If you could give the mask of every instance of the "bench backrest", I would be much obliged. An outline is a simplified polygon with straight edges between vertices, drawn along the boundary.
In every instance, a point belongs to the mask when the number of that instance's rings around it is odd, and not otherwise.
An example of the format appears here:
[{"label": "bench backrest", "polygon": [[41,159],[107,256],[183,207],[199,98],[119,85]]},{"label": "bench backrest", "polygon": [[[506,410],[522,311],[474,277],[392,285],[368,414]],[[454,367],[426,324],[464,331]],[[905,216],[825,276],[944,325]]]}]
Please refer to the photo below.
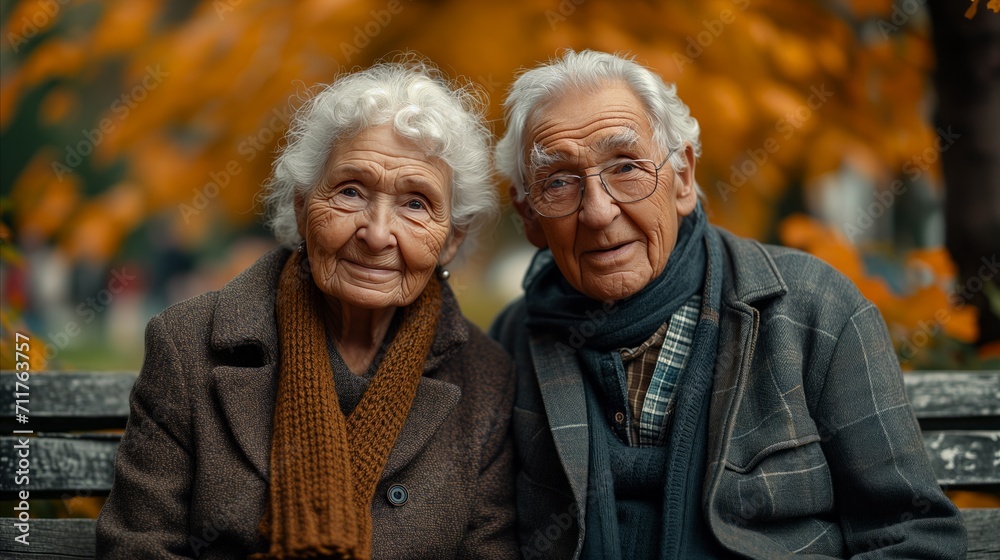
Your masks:
[{"label": "bench backrest", "polygon": [[[107,496],[113,481],[113,463],[120,435],[93,433],[97,430],[124,429],[128,414],[128,394],[136,378],[136,373],[87,373],[47,372],[31,374],[28,424],[21,425],[11,416],[3,416],[0,434],[0,478],[3,500],[15,499],[17,491],[27,489],[32,499],[48,498],[61,499],[77,496]],[[920,423],[930,462],[942,487],[1000,493],[1000,371],[979,372],[915,372],[904,374],[905,387],[911,404]],[[4,558],[34,558],[48,554],[62,554],[72,558],[93,558],[95,520],[77,519],[40,519],[31,517],[30,556],[26,547],[14,541],[14,519],[2,518],[0,552]],[[1000,558],[1000,509],[963,509],[969,533],[969,558]],[[23,437],[30,437],[30,484],[15,485],[16,457],[14,445]],[[9,396],[15,390],[14,372],[1,372],[0,391]],[[32,429],[32,435],[14,435],[14,430]]]}]

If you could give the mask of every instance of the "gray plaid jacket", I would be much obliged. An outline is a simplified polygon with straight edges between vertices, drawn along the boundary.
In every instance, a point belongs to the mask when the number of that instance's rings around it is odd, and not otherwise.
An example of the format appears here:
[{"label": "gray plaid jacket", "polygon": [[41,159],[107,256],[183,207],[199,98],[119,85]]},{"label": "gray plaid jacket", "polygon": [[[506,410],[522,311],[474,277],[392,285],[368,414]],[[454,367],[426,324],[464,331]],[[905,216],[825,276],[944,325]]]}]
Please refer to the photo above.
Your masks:
[{"label": "gray plaid jacket", "polygon": [[[702,478],[702,511],[715,538],[736,557],[762,558],[965,558],[966,535],[959,513],[941,491],[930,468],[917,424],[905,396],[898,363],[880,312],[843,276],[815,257],[794,250],[764,245],[712,228],[707,235],[720,236],[724,273],[719,346],[712,389],[707,469]],[[495,322],[492,333],[515,357],[519,373],[514,419],[520,547],[523,558],[578,558],[583,543],[588,479],[588,426],[581,372],[573,354],[558,351],[549,332],[528,332],[524,301],[515,302]]]}]

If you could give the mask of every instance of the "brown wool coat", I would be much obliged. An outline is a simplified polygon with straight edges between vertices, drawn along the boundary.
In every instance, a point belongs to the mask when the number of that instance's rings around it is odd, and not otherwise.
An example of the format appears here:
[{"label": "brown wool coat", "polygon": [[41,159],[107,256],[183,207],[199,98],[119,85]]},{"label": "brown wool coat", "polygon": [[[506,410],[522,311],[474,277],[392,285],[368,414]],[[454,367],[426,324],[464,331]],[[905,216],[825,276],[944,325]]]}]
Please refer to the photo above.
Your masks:
[{"label": "brown wool coat", "polygon": [[[169,558],[236,559],[264,549],[257,531],[268,494],[269,458],[279,359],[274,314],[276,283],[289,251],[275,249],[219,291],[208,293],[171,307],[150,321],[146,334],[146,358],[132,393],[130,419],[116,459],[114,487],[97,523],[97,558],[148,559]],[[513,395],[512,364],[505,351],[462,317],[452,294],[446,287],[440,321],[414,402],[377,487],[373,504],[373,558],[516,558],[509,426]],[[386,495],[394,485],[403,485],[409,494],[405,505],[393,506]]]}]

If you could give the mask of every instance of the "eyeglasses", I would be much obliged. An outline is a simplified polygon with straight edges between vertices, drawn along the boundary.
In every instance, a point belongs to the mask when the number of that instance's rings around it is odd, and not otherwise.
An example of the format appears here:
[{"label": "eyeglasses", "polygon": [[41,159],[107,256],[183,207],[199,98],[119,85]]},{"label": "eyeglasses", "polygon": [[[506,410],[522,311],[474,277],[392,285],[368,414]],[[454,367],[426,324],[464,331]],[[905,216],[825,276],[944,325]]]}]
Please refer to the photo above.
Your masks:
[{"label": "eyeglasses", "polygon": [[570,215],[578,211],[582,204],[585,181],[588,177],[598,176],[604,189],[612,199],[620,203],[629,203],[641,201],[654,193],[658,185],[658,172],[666,163],[675,150],[671,150],[658,166],[652,160],[640,159],[625,159],[616,161],[596,173],[583,176],[559,173],[533,182],[527,186],[525,193],[529,203],[533,210],[543,217],[558,218]]}]

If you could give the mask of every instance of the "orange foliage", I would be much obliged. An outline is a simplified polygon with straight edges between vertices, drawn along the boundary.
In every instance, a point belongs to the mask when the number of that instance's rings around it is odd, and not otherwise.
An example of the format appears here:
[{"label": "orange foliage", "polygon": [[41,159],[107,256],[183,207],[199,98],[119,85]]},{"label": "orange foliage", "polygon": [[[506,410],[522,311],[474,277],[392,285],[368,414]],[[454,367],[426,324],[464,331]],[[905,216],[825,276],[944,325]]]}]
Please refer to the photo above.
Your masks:
[{"label": "orange foliage", "polygon": [[[740,234],[763,238],[773,228],[776,207],[791,187],[836,169],[846,156],[873,161],[862,172],[880,177],[896,175],[905,159],[927,146],[932,133],[920,116],[926,73],[932,63],[925,29],[918,26],[886,37],[860,38],[845,18],[816,3],[776,0],[761,3],[733,0],[681,3],[507,2],[484,8],[474,3],[376,0],[284,3],[260,0],[201,0],[182,20],[172,19],[173,4],[162,0],[116,0],[85,6],[100,13],[88,29],[74,12],[85,8],[70,2],[49,24],[58,23],[57,31],[8,65],[1,88],[0,127],[8,127],[21,99],[49,80],[94,86],[107,78],[100,68],[125,68],[92,110],[90,129],[106,118],[114,128],[96,147],[89,163],[99,171],[125,161],[126,180],[144,195],[140,220],[117,220],[98,228],[91,217],[71,216],[65,240],[84,233],[106,239],[99,253],[107,255],[130,231],[95,233],[97,229],[133,227],[148,213],[168,211],[179,228],[212,218],[238,223],[255,219],[247,205],[267,175],[290,108],[308,85],[332,81],[339,72],[401,50],[421,51],[451,75],[466,75],[490,94],[490,118],[499,119],[502,96],[516,69],[546,59],[562,47],[628,51],[676,84],[701,124],[705,149],[696,173],[713,209],[713,220]],[[231,161],[241,167],[209,209],[193,218],[177,210]],[[732,193],[719,185],[736,183],[733,171],[770,139],[780,147]],[[51,124],[84,107],[58,90],[43,102],[40,118]],[[856,21],[888,17],[892,3],[887,0],[854,0],[850,5]],[[13,11],[8,27],[21,15],[31,16],[33,2],[23,2]],[[810,110],[811,95],[820,88],[833,94]],[[162,73],[162,81],[150,87],[150,70]],[[93,212],[89,205],[79,205],[74,214]],[[273,126],[273,110],[284,116]]]},{"label": "orange foliage", "polygon": [[1000,508],[1000,496],[984,492],[980,492],[961,490],[947,490],[946,494],[958,508]]},{"label": "orange foliage", "polygon": [[[956,268],[945,249],[939,248],[912,251],[905,256],[904,265],[914,287],[904,294],[893,293],[883,279],[867,274],[859,252],[835,229],[822,224],[807,215],[795,214],[785,219],[780,225],[779,233],[782,244],[806,251],[827,262],[856,284],[863,295],[878,307],[886,322],[897,349],[908,343],[912,346],[917,333],[944,335],[968,343],[974,342],[978,335],[976,309],[954,295],[953,288],[956,276]],[[941,328],[928,328],[929,323]]]},{"label": "orange foliage", "polygon": [[[65,160],[61,142],[39,151],[21,173],[12,190],[16,232],[56,243],[74,259],[109,260],[131,231],[153,212],[173,219],[168,226],[180,243],[196,247],[220,219],[236,225],[257,219],[253,199],[267,175],[292,111],[312,84],[331,82],[338,73],[405,49],[423,53],[451,75],[466,75],[489,95],[489,117],[499,121],[502,95],[519,67],[530,66],[566,47],[629,52],[674,83],[701,125],[704,152],[696,170],[713,221],[741,235],[762,238],[770,234],[790,188],[810,185],[846,165],[876,186],[899,176],[904,163],[933,143],[934,132],[923,118],[927,75],[933,63],[927,28],[916,17],[904,30],[872,37],[856,34],[854,25],[891,16],[891,0],[852,0],[847,16],[820,4],[783,0],[753,3],[742,0],[615,4],[517,0],[483,8],[475,3],[378,0],[282,3],[264,0],[201,0],[182,19],[171,19],[171,4],[160,0],[115,0],[98,4],[99,16],[92,25],[54,34],[16,58],[0,85],[0,127],[8,127],[21,100],[45,83],[57,82],[41,103],[38,118],[52,127],[82,111],[91,113],[88,131],[105,122],[109,127],[87,162],[98,174],[121,162],[126,174],[82,194],[75,168],[57,178],[48,164]],[[780,225],[783,242],[812,252],[844,273],[881,309],[898,345],[938,311],[948,314],[942,332],[965,341],[975,337],[975,311],[952,304],[948,296],[955,272],[943,250],[913,253],[905,264],[912,281],[906,294],[895,294],[883,280],[868,275],[859,253],[844,238],[802,216],[793,216]],[[100,103],[71,94],[75,86],[95,86],[112,66],[121,69]],[[75,5],[70,3],[55,19],[70,23]],[[82,140],[77,123],[69,131],[70,147]],[[938,178],[939,168],[931,165],[928,176]]]}]

